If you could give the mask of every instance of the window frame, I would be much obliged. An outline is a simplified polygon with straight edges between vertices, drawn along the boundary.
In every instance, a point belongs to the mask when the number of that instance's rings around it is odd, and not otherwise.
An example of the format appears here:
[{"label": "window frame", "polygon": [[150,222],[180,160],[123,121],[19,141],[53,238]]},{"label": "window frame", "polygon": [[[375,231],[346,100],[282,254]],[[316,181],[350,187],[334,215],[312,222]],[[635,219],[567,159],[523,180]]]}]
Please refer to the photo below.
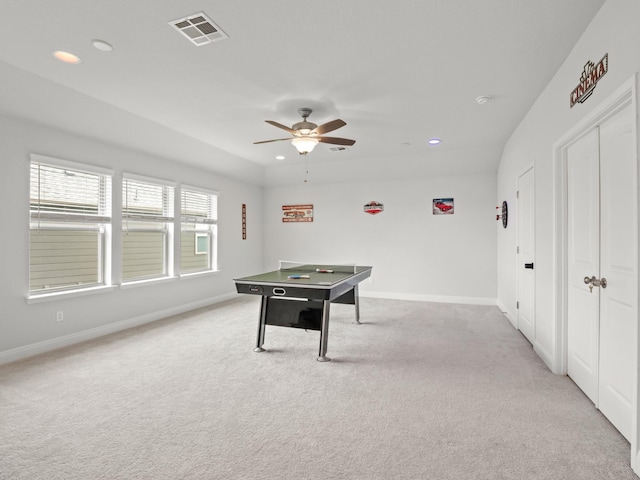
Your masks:
[{"label": "window frame", "polygon": [[[111,266],[109,261],[112,245],[112,216],[114,174],[113,170],[86,163],[76,162],[43,155],[33,153],[29,155],[29,248],[28,269],[29,279],[27,300],[31,300],[74,293],[79,293],[111,287]],[[43,232],[53,232],[76,231],[80,232],[97,231],[97,250],[95,258],[96,282],[69,284],[54,287],[33,289],[34,268],[32,235],[34,231]],[[98,176],[98,188],[96,202],[97,213],[61,211],[42,211],[43,202],[40,197],[41,181],[41,166],[59,170],[68,170],[75,174],[79,173]],[[38,170],[38,196],[35,210],[32,196],[33,182],[32,173],[35,166]],[[65,201],[69,204],[73,203],[70,195]]]},{"label": "window frame", "polygon": [[[178,220],[179,226],[181,243],[185,232],[193,232],[195,244],[193,250],[193,255],[197,256],[208,253],[207,266],[202,268],[185,269],[183,253],[184,251],[182,243],[180,247],[179,269],[181,278],[182,277],[215,272],[219,270],[218,263],[218,231],[219,205],[220,193],[215,190],[185,184],[181,184],[179,190],[179,207],[180,211]],[[206,219],[202,217],[185,213],[185,198],[187,193],[191,193],[210,196],[208,217]],[[199,252],[197,246],[197,238],[208,236],[208,252]],[[195,225],[206,226],[199,228],[185,228],[185,225]]]},{"label": "window frame", "polygon": [[[122,224],[121,231],[122,239],[120,255],[121,275],[121,282],[122,286],[143,282],[150,282],[166,280],[174,277],[174,246],[176,241],[174,233],[176,183],[171,181],[152,177],[144,176],[128,172],[122,172],[121,205]],[[162,273],[129,277],[125,279],[124,268],[126,258],[124,236],[129,233],[162,233]],[[128,182],[148,185],[162,188],[162,215],[146,215],[126,212],[130,209],[128,202]],[[129,229],[129,221],[136,225]]]}]

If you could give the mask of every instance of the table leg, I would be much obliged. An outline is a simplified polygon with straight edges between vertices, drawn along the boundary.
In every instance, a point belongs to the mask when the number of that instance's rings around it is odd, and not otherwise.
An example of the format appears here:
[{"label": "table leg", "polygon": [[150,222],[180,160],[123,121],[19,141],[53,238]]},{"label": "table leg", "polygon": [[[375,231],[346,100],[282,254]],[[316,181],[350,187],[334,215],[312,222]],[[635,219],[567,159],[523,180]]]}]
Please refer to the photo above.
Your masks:
[{"label": "table leg", "polygon": [[268,297],[263,295],[261,299],[261,304],[257,336],[256,344],[256,348],[254,348],[254,352],[263,352],[265,351],[262,347],[264,343],[265,332],[267,307]]},{"label": "table leg", "polygon": [[356,322],[357,324],[361,324],[360,319],[359,298],[358,286],[356,283],[353,290],[354,294],[355,312],[356,318]]},{"label": "table leg", "polygon": [[322,314],[322,319],[320,340],[319,357],[316,359],[321,362],[326,362],[332,360],[326,356],[328,340],[329,319],[330,311],[330,301],[324,299],[323,303]]}]

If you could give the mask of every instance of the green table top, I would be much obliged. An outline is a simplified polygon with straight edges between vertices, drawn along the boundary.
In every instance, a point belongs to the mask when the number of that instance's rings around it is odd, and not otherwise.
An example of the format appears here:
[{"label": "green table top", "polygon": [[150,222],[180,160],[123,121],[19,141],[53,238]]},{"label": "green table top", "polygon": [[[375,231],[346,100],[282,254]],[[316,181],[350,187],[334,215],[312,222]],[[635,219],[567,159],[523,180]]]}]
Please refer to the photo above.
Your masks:
[{"label": "green table top", "polygon": [[[310,264],[281,269],[251,276],[235,279],[234,281],[240,283],[264,284],[311,285],[333,285],[352,276],[372,268],[368,266],[342,265],[333,265]],[[303,278],[289,278],[299,276]]]}]

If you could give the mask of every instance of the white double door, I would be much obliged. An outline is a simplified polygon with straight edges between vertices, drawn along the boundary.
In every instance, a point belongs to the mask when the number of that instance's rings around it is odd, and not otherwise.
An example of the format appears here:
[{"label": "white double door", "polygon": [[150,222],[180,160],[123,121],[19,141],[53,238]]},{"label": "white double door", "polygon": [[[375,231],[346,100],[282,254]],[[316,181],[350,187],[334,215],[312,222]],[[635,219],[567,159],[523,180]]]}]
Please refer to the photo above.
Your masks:
[{"label": "white double door", "polygon": [[637,214],[635,140],[633,110],[628,106],[586,133],[567,148],[567,188],[568,232],[567,259],[568,286],[567,361],[568,374],[611,422],[627,439],[631,439],[634,378],[635,373],[637,305]]}]

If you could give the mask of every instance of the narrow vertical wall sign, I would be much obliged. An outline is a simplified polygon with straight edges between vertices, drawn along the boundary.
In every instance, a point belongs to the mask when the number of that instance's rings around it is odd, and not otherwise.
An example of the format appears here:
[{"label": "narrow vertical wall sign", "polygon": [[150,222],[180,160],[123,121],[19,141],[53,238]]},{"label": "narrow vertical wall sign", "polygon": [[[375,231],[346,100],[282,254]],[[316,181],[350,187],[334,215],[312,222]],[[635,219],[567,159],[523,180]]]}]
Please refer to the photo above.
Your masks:
[{"label": "narrow vertical wall sign", "polygon": [[242,239],[246,241],[247,236],[246,235],[246,204],[242,203]]},{"label": "narrow vertical wall sign", "polygon": [[570,109],[577,103],[582,103],[590,97],[598,82],[608,71],[608,53],[606,53],[600,61],[596,64],[591,61],[587,62],[580,77],[580,82],[570,94]]}]

